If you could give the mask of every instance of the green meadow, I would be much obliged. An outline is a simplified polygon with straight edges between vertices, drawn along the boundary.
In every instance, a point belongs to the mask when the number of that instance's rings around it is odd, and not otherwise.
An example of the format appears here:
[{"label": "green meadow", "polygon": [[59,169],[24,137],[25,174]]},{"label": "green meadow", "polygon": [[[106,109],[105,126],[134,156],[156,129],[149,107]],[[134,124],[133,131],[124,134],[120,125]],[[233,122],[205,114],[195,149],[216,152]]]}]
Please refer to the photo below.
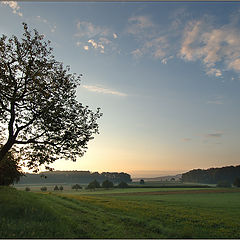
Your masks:
[{"label": "green meadow", "polygon": [[9,187],[0,187],[0,237],[3,238],[240,238],[240,224],[239,220],[240,214],[240,192],[237,188],[227,189],[212,188],[208,189],[195,188],[173,188],[169,189],[165,188],[138,188],[103,190],[90,191],[86,190],[73,191],[66,186],[62,192],[58,191],[51,191],[52,186],[49,187],[47,192],[39,192],[37,186],[33,186],[30,192],[26,192]]}]

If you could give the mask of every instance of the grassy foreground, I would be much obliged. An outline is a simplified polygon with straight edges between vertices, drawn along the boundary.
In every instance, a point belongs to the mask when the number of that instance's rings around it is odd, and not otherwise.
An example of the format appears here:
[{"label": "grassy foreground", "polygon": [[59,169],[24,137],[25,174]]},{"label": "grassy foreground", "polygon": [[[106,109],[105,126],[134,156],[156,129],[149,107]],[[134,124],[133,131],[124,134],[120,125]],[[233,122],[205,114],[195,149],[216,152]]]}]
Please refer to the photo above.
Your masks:
[{"label": "grassy foreground", "polygon": [[0,237],[3,238],[240,238],[240,224],[239,220],[240,212],[240,192],[210,192],[205,191],[196,193],[190,192],[189,193],[178,191],[174,194],[156,194],[152,195],[145,192],[124,194],[117,194],[105,191],[106,195],[102,194],[93,194],[89,195],[76,193],[38,193],[19,191],[12,188],[4,187],[0,187]]}]

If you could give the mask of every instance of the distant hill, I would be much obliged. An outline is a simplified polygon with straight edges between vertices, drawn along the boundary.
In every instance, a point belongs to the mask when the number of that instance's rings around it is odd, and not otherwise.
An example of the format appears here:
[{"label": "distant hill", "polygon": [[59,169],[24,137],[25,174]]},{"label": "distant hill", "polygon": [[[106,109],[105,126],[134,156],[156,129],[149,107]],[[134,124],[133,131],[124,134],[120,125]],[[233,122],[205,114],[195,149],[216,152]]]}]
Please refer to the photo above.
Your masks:
[{"label": "distant hill", "polygon": [[144,178],[133,178],[133,181],[140,181],[142,179],[147,182],[150,181],[148,182],[152,181],[150,182],[155,181],[172,181],[170,180],[174,178],[175,181],[179,181],[179,180],[182,176],[182,174],[178,174],[176,175],[171,175],[158,177],[150,178],[142,177]]},{"label": "distant hill", "polygon": [[49,171],[45,172],[42,172],[38,174],[32,174],[28,173],[20,179],[19,184],[32,184],[53,183],[88,183],[96,179],[96,180],[100,182],[100,183],[107,179],[113,182],[114,183],[118,183],[122,181],[128,183],[132,181],[131,176],[128,174],[123,172],[117,173],[119,172],[102,172],[101,174],[97,172],[83,171]]},{"label": "distant hill", "polygon": [[220,182],[226,181],[232,183],[233,183],[236,178],[240,176],[240,165],[236,166],[227,166],[219,168],[210,168],[205,170],[203,169],[195,169],[188,172],[182,174],[182,178],[183,182],[201,183],[216,184]]}]

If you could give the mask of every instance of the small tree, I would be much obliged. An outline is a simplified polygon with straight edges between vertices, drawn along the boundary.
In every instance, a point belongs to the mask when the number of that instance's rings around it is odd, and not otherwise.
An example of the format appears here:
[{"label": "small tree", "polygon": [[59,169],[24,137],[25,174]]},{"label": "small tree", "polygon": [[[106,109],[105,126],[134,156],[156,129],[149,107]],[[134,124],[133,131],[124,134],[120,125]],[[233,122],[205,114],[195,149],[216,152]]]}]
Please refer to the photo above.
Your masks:
[{"label": "small tree", "polygon": [[55,185],[54,190],[54,191],[58,191],[59,189],[57,185]]},{"label": "small tree", "polygon": [[118,185],[118,188],[128,188],[128,184],[127,183],[122,181],[122,183],[121,181]]},{"label": "small tree", "polygon": [[240,178],[238,176],[234,181],[233,185],[237,187],[240,187]]},{"label": "small tree", "polygon": [[41,187],[41,191],[44,191],[42,192],[47,191],[47,187],[43,186],[45,187]]},{"label": "small tree", "polygon": [[140,181],[140,184],[144,184],[145,182],[142,178]]},{"label": "small tree", "polygon": [[59,188],[60,191],[63,191],[63,187],[62,184]]},{"label": "small tree", "polygon": [[97,180],[93,180],[95,181],[90,182],[87,187],[87,189],[91,189],[100,188],[101,187],[99,182]]},{"label": "small tree", "polygon": [[27,191],[30,191],[30,189],[31,188],[27,187],[26,186],[25,191],[29,192]]},{"label": "small tree", "polygon": [[105,188],[113,188],[113,183],[110,181],[109,180],[105,180],[102,184],[102,187]]}]

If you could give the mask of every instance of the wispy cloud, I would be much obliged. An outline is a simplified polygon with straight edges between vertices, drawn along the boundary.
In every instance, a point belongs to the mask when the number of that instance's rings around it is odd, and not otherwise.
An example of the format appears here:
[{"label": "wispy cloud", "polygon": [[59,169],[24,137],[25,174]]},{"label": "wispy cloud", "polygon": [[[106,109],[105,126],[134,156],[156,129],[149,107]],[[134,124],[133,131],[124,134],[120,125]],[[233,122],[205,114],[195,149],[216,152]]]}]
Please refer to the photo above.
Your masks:
[{"label": "wispy cloud", "polygon": [[214,100],[211,100],[207,101],[207,104],[213,104],[222,105],[223,103],[223,96],[216,96],[212,99]]},{"label": "wispy cloud", "polygon": [[193,139],[189,138],[183,138],[182,141],[187,142],[191,141]]},{"label": "wispy cloud", "polygon": [[165,59],[164,63],[166,64],[167,62],[166,60],[168,56],[168,52],[167,48],[169,48],[169,44],[168,41],[167,36],[163,35],[159,32],[159,27],[157,24],[153,23],[149,16],[135,16],[128,19],[128,24],[126,30],[126,32],[135,38],[139,45],[135,50],[131,51],[131,53],[135,58],[139,58],[145,55],[149,55],[154,58],[162,60]]},{"label": "wispy cloud", "polygon": [[56,24],[53,24],[51,23],[46,19],[38,15],[36,18],[37,20],[38,21],[47,25],[52,33],[54,33],[55,32],[57,27]]},{"label": "wispy cloud", "polygon": [[106,88],[101,87],[92,85],[83,85],[81,86],[89,91],[105,94],[117,95],[118,96],[125,97],[128,95],[126,94],[112,89]]},{"label": "wispy cloud", "polygon": [[101,52],[101,53],[105,53],[106,47],[107,47],[112,50],[116,50],[116,45],[114,44],[114,40],[118,38],[118,35],[110,29],[106,27],[96,25],[90,22],[84,21],[78,21],[76,25],[77,31],[74,36],[79,40],[75,41],[77,46],[82,46],[83,49],[86,50],[94,49]]},{"label": "wispy cloud", "polygon": [[209,133],[204,136],[207,138],[220,138],[224,135],[222,134],[224,133],[218,132],[214,133]]},{"label": "wispy cloud", "polygon": [[152,22],[148,16],[135,16],[128,19],[128,21],[127,32],[131,34],[138,35],[136,34],[141,34],[142,32],[146,30],[150,30],[154,27],[154,23]]},{"label": "wispy cloud", "polygon": [[12,10],[14,14],[16,14],[21,17],[23,16],[22,11],[21,13],[20,8],[17,2],[18,1],[1,1],[1,4],[8,5]]}]

